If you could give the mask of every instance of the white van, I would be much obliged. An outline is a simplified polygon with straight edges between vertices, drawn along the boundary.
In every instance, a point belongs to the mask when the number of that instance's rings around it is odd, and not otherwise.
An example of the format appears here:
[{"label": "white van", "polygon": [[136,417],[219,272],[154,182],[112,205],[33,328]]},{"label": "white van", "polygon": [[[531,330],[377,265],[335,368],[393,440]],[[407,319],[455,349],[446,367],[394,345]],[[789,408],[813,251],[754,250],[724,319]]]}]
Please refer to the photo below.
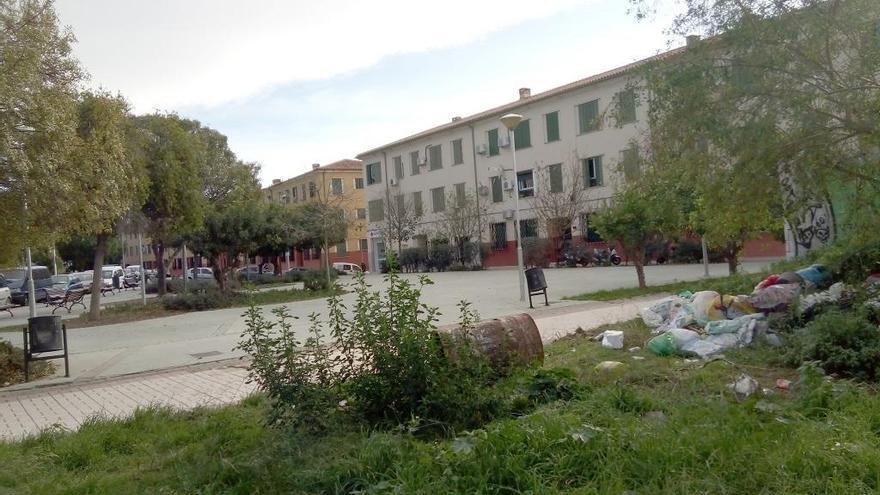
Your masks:
[{"label": "white van", "polygon": [[342,262],[336,262],[331,266],[341,275],[353,275],[359,273],[363,271],[359,265],[354,263]]},{"label": "white van", "polygon": [[120,282],[119,283],[121,289],[121,279],[123,278],[124,274],[122,267],[117,265],[108,265],[102,267],[102,275],[101,275],[104,287],[107,288],[115,288],[113,285],[113,281],[114,275],[118,274]]}]

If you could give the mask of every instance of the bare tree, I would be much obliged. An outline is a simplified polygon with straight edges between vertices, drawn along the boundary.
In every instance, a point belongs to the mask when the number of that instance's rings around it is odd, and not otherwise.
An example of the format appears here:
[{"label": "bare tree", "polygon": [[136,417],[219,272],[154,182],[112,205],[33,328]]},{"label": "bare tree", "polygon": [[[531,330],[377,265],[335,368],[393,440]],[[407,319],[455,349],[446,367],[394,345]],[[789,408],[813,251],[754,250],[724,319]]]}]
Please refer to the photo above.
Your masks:
[{"label": "bare tree", "polygon": [[417,229],[422,217],[422,213],[421,208],[417,208],[412,198],[401,194],[394,197],[389,200],[384,202],[384,222],[381,229],[384,238],[389,242],[397,245],[397,254],[401,255],[402,244],[416,235]]},{"label": "bare tree", "polygon": [[536,180],[538,184],[537,191],[533,201],[535,212],[538,220],[547,233],[548,239],[557,239],[562,237],[580,215],[586,210],[588,198],[588,192],[583,182],[583,173],[576,154],[572,152],[570,158],[562,163],[544,166],[538,170]]},{"label": "bare tree", "polygon": [[445,208],[437,214],[437,233],[445,237],[454,246],[454,258],[460,262],[465,262],[469,258],[467,250],[468,243],[474,238],[478,245],[480,240],[481,216],[485,214],[475,193],[465,188],[447,193]]}]

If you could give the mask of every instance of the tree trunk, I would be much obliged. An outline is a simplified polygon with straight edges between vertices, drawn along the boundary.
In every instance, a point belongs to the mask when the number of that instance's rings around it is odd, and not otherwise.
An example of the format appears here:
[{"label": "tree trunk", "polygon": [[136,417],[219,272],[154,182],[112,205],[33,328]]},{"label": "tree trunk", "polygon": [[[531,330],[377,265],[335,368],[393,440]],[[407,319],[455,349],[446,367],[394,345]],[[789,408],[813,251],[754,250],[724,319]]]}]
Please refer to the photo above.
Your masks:
[{"label": "tree trunk", "polygon": [[165,249],[163,244],[154,244],[153,246],[154,256],[156,261],[157,273],[157,296],[162,298],[166,293],[166,268],[164,258]]},{"label": "tree trunk", "polygon": [[105,234],[98,234],[94,254],[92,287],[91,292],[89,314],[89,320],[94,321],[100,319],[100,301],[102,296],[103,280],[103,276],[102,269],[108,240],[109,236]]},{"label": "tree trunk", "polygon": [[639,288],[645,288],[646,286],[645,275],[644,271],[645,257],[645,250],[643,247],[642,249],[634,250],[633,255],[633,260],[637,275],[638,283]]},{"label": "tree trunk", "polygon": [[221,264],[220,260],[220,256],[214,255],[210,256],[210,261],[213,268],[213,275],[221,293],[225,294],[228,288],[226,272],[227,271]]},{"label": "tree trunk", "polygon": [[727,244],[725,255],[728,265],[729,275],[735,275],[737,272],[738,260],[738,256],[740,249],[740,244],[733,242]]}]

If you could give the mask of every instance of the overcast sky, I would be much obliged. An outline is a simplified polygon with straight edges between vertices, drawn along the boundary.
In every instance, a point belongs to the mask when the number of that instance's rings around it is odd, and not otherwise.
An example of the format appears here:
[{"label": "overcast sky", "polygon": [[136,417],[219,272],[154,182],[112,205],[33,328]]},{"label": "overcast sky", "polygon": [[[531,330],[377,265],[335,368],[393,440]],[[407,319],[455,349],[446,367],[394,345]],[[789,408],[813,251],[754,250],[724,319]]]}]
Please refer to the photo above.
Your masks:
[{"label": "overcast sky", "polygon": [[669,17],[662,14],[647,22],[636,22],[627,12],[627,0],[447,0],[439,3],[410,0],[149,0],[55,0],[61,22],[71,27],[78,40],[75,53],[91,76],[90,85],[124,94],[136,112],[171,111],[199,120],[229,136],[232,149],[242,159],[261,163],[263,183],[299,175],[315,163],[329,163],[448,121],[454,115],[464,116],[516,99],[519,86],[538,92],[655,54],[669,47],[663,29],[669,25]]}]

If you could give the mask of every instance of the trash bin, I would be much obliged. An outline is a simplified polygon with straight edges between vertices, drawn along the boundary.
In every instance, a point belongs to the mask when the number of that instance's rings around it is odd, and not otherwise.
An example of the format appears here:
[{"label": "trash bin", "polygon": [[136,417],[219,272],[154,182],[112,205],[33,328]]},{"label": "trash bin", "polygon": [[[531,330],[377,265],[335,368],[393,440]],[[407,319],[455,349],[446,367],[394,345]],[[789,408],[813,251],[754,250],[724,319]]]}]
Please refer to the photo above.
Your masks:
[{"label": "trash bin", "polygon": [[39,353],[64,350],[62,324],[61,316],[37,316],[28,319],[30,353]]},{"label": "trash bin", "polygon": [[547,291],[547,286],[542,267],[534,267],[525,270],[525,275],[528,288],[530,308],[533,308],[532,299],[533,295],[543,294],[545,298],[545,306],[549,306]]}]

